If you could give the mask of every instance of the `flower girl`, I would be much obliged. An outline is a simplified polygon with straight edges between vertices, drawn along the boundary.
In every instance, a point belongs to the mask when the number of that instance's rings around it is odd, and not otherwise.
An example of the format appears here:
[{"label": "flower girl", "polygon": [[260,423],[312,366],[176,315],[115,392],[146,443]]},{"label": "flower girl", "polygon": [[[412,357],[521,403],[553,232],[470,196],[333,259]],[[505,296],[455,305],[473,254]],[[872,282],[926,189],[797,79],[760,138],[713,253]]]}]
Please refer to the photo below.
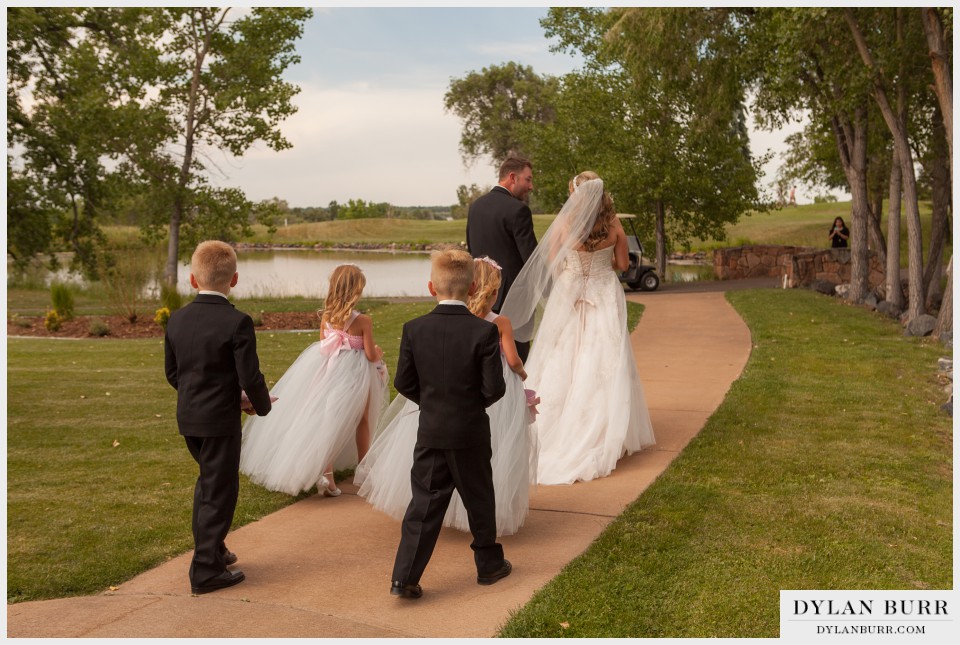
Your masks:
[{"label": "flower girl", "polygon": [[348,264],[337,266],[331,274],[329,289],[321,316],[322,340],[313,343],[303,351],[277,383],[271,393],[284,403],[275,406],[270,417],[251,417],[244,426],[240,470],[253,481],[269,489],[295,495],[314,487],[325,496],[334,497],[342,494],[333,477],[334,465],[345,467],[364,457],[371,443],[371,419],[374,425],[387,399],[387,375],[381,348],[373,343],[371,318],[354,310],[365,285],[365,278],[358,266]]},{"label": "flower girl", "polygon": [[[513,332],[509,320],[491,312],[492,307],[496,301],[501,278],[500,267],[488,258],[475,259],[476,290],[468,305],[474,314],[496,324],[501,335],[501,354],[506,390],[505,396],[487,409],[491,429],[492,469],[495,493],[497,536],[510,535],[519,529],[527,515],[529,504],[529,486],[536,481],[536,433],[528,406],[528,398],[522,382],[526,375],[513,340]],[[358,493],[377,509],[398,520],[402,519],[412,496],[410,474],[417,435],[419,407],[399,394],[379,422],[383,430],[357,468],[354,483],[360,485]],[[455,491],[444,519],[444,525],[469,532],[466,509]]]}]

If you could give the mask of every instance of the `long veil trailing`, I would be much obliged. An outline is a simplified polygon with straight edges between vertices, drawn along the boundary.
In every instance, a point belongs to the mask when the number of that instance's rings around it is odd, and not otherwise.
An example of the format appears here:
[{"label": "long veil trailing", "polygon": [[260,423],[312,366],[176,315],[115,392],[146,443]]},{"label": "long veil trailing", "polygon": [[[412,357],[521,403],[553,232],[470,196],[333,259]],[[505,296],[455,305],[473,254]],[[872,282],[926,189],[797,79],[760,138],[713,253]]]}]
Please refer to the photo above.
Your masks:
[{"label": "long veil trailing", "polygon": [[563,206],[555,219],[543,236],[511,287],[500,313],[509,318],[514,329],[515,341],[524,342],[531,340],[534,334],[534,324],[537,308],[540,302],[549,296],[553,281],[562,269],[564,260],[569,252],[582,244],[589,236],[600,208],[604,182],[600,179],[591,179],[579,184]]}]

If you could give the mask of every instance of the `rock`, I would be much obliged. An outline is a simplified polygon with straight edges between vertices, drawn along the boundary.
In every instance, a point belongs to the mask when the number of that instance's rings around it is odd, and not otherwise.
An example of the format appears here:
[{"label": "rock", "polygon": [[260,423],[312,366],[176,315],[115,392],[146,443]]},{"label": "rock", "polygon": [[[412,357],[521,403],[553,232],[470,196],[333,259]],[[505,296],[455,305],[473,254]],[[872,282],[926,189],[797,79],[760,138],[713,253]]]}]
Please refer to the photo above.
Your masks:
[{"label": "rock", "polygon": [[952,418],[952,407],[953,399],[952,394],[948,401],[939,407],[943,410]]},{"label": "rock", "polygon": [[871,310],[877,309],[878,301],[877,297],[871,293],[864,300],[862,304]]},{"label": "rock", "polygon": [[850,289],[850,284],[837,284],[834,289],[836,296],[842,299],[846,299]]},{"label": "rock", "polygon": [[885,300],[878,303],[876,307],[876,310],[883,314],[895,319],[899,318],[901,311],[897,306],[890,302]]},{"label": "rock", "polygon": [[810,284],[810,288],[826,295],[834,295],[836,285],[830,282],[822,280],[815,280]]},{"label": "rock", "polygon": [[952,372],[952,359],[942,357],[938,359],[938,370],[942,372]]},{"label": "rock", "polygon": [[927,314],[923,314],[915,318],[908,323],[905,330],[905,335],[918,337],[930,335],[936,325],[936,318]]}]

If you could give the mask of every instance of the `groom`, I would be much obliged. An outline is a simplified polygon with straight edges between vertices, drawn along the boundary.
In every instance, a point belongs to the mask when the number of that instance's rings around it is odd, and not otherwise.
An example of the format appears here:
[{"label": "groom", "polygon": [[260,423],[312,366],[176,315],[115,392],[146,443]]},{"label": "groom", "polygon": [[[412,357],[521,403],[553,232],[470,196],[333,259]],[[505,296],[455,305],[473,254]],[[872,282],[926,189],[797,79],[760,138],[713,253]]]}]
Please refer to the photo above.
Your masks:
[{"label": "groom", "polygon": [[419,582],[434,549],[454,490],[458,491],[469,518],[478,584],[492,584],[511,573],[512,568],[496,538],[495,497],[492,477],[490,424],[485,409],[505,395],[497,326],[472,314],[464,302],[476,287],[473,278],[474,262],[469,254],[457,248],[434,252],[431,257],[431,279],[427,286],[439,303],[432,312],[404,324],[394,384],[398,392],[421,407],[411,475],[412,498],[404,516],[392,579],[391,594],[415,599],[423,595]]},{"label": "groom", "polygon": [[[533,189],[532,164],[529,160],[518,156],[510,156],[502,162],[499,172],[499,184],[488,193],[475,200],[469,208],[466,235],[467,246],[473,257],[489,256],[502,266],[500,291],[492,311],[499,313],[511,286],[538,244],[533,230],[531,210],[524,200]],[[529,343],[518,343],[517,348],[521,360],[526,361],[529,350]]]}]

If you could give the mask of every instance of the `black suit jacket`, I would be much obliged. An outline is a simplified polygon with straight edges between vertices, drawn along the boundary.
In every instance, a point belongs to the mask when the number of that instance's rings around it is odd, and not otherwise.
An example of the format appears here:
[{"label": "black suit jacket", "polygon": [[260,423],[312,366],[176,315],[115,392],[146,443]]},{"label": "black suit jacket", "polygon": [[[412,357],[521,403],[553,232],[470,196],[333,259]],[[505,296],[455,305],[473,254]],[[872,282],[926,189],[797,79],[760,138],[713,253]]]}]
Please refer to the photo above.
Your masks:
[{"label": "black suit jacket", "polygon": [[475,316],[463,305],[439,305],[430,313],[404,324],[394,384],[399,393],[421,406],[417,446],[438,449],[458,449],[490,444],[490,428],[485,409],[503,396],[505,389],[499,345],[499,335],[496,325]]},{"label": "black suit jacket", "polygon": [[498,185],[485,195],[480,197],[471,204],[468,212],[466,238],[469,251],[473,257],[489,256],[502,267],[500,292],[494,310],[498,312],[512,284],[537,245],[530,208],[523,202],[515,197],[505,188]]},{"label": "black suit jacket", "polygon": [[240,405],[241,389],[245,390],[258,415],[266,415],[271,409],[269,391],[259,367],[254,327],[251,318],[238,310],[224,298],[216,295],[200,294],[189,304],[171,315],[165,334],[165,367],[167,380],[177,391],[177,418],[180,434],[187,436],[223,436],[241,432],[241,418]]}]

